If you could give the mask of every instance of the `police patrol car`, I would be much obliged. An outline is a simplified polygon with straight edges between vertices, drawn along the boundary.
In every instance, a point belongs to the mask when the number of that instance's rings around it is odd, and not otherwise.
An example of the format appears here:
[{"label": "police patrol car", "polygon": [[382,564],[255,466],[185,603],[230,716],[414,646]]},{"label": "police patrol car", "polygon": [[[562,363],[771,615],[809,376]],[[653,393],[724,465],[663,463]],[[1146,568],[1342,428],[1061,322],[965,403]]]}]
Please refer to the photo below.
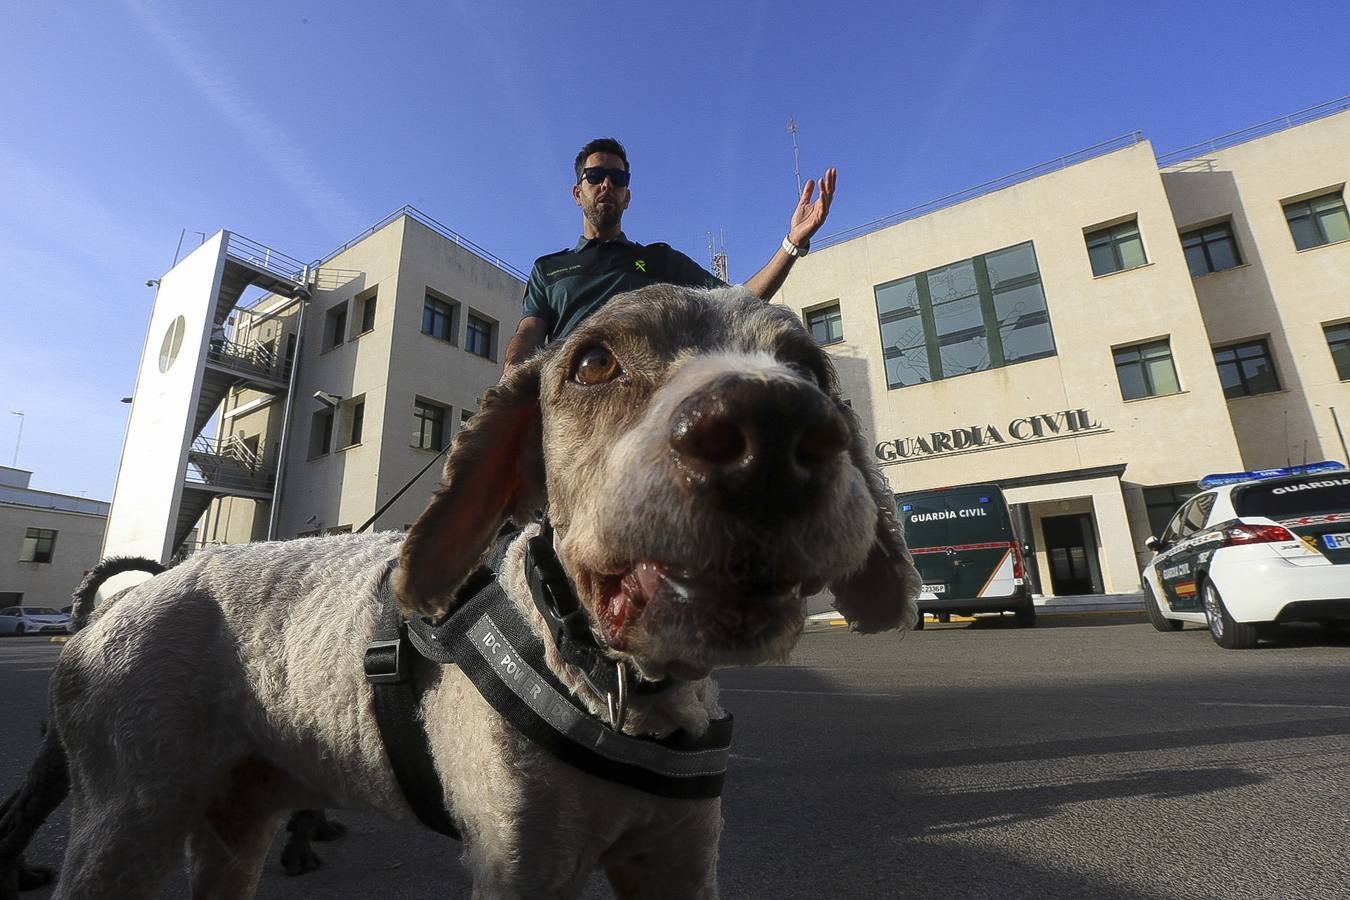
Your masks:
[{"label": "police patrol car", "polygon": [[1350,473],[1337,461],[1280,469],[1207,476],[1198,483],[1201,491],[1183,504],[1160,535],[1145,542],[1156,555],[1143,569],[1144,599],[1150,622],[1159,631],[1179,631],[1187,621],[1206,625],[1221,648],[1240,649],[1255,647],[1263,625],[1310,621],[1330,626],[1350,626]]}]

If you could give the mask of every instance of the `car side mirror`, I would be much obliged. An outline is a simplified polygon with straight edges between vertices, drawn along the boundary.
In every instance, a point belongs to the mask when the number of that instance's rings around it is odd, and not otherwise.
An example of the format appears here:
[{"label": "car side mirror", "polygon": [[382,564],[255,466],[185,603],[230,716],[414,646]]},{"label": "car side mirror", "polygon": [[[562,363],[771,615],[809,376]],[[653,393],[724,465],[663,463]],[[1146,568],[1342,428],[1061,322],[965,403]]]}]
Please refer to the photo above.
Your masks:
[{"label": "car side mirror", "polygon": [[1145,544],[1146,548],[1155,552],[1159,550],[1163,543],[1157,537],[1151,536],[1146,539]]}]

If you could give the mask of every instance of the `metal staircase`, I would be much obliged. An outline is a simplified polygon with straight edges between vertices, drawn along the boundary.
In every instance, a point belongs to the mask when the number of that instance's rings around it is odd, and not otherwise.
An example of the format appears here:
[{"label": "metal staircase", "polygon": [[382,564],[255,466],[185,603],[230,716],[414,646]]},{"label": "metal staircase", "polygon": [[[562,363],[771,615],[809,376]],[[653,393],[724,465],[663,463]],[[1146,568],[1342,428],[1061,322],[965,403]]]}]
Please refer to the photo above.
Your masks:
[{"label": "metal staircase", "polygon": [[[287,394],[292,363],[259,342],[239,343],[227,340],[211,342],[196,403],[190,446],[172,547],[180,547],[213,500],[229,495],[270,502],[273,498],[278,460],[265,447],[255,452],[236,438],[205,437],[202,433],[232,389],[251,389],[282,398]],[[212,322],[223,327],[250,285],[272,294],[302,299],[308,296],[310,269],[306,264],[231,232],[226,238],[224,266],[212,308]]]}]

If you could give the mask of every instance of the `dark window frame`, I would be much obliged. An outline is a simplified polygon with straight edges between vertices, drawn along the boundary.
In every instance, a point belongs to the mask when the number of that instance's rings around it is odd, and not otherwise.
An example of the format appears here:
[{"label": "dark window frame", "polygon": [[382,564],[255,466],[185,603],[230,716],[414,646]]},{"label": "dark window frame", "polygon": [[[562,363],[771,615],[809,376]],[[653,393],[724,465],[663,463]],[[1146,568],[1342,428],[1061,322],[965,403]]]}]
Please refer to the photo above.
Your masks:
[{"label": "dark window frame", "polygon": [[490,360],[495,359],[494,346],[494,338],[497,323],[489,318],[471,310],[466,317],[464,349],[471,354]]},{"label": "dark window frame", "polygon": [[359,335],[363,335],[374,330],[377,311],[378,290],[358,299],[361,304],[361,318]]},{"label": "dark window frame", "polygon": [[[1131,401],[1163,396],[1169,396],[1182,392],[1179,374],[1176,369],[1175,358],[1170,349],[1170,337],[1112,348],[1114,365],[1123,400]],[[1163,358],[1159,356],[1150,357],[1145,355],[1146,351],[1155,349],[1160,346],[1166,347],[1166,357],[1171,366],[1173,378],[1177,385],[1177,390],[1159,394],[1153,378],[1151,367],[1147,364],[1150,360]],[[1123,367],[1138,365],[1146,392],[1138,396],[1127,396],[1125,387],[1126,383],[1120,376]],[[1131,351],[1137,355],[1134,360],[1122,360],[1120,355]]]},{"label": "dark window frame", "polygon": [[[1323,330],[1337,375],[1341,381],[1350,381],[1350,321],[1344,322],[1322,324]],[[1335,329],[1344,330],[1344,337],[1333,338],[1331,332]]]},{"label": "dark window frame", "polygon": [[414,406],[415,440],[411,445],[414,449],[430,450],[438,452],[444,448],[446,419],[451,407],[419,396],[415,398]]},{"label": "dark window frame", "polygon": [[[1191,276],[1197,277],[1242,266],[1244,261],[1233,230],[1231,219],[1218,222],[1181,232],[1179,236]],[[1231,265],[1217,265],[1210,247],[1216,247],[1226,241],[1229,246],[1231,257],[1233,261]],[[1204,268],[1197,272],[1197,266],[1193,264],[1195,257],[1191,250],[1198,250]]]},{"label": "dark window frame", "polygon": [[[1335,198],[1339,213],[1346,222],[1346,229],[1350,232],[1350,211],[1347,210],[1343,187],[1338,189],[1298,200],[1285,202],[1281,204],[1296,250],[1303,251],[1330,244],[1340,243],[1350,238],[1343,237],[1331,238],[1327,233],[1322,214],[1328,210],[1320,210],[1314,215],[1313,205],[1329,198]],[[1306,219],[1315,231],[1315,240],[1310,243],[1301,243],[1299,233],[1295,226],[1295,219]],[[1301,215],[1293,215],[1302,208]],[[1338,211],[1333,207],[1332,213]]]},{"label": "dark window frame", "polygon": [[457,346],[459,306],[458,302],[437,296],[429,289],[425,292],[421,329],[421,333],[433,338]]},{"label": "dark window frame", "polygon": [[[1057,350],[1034,241],[1026,241],[873,286],[888,389],[893,390],[1056,356]],[[1044,347],[1011,360],[1005,335],[1023,328],[1045,326],[1048,341]],[[983,343],[986,349],[983,364],[961,370],[944,352],[944,348],[970,342]],[[1024,248],[1029,252],[1032,271],[997,279],[997,272],[991,273],[990,260],[1010,256]],[[927,372],[911,384],[892,381],[890,363],[894,360],[924,358]],[[999,318],[999,299],[1034,288],[1038,306],[1029,312],[1017,312],[1021,303],[1011,309],[1018,314]],[[935,302],[931,277],[948,278],[964,268],[963,277],[970,278],[961,290],[949,290]],[[911,300],[882,312],[882,292],[911,289]],[[896,338],[895,345],[887,345],[886,326],[912,319],[907,333]],[[977,316],[978,320],[947,330],[940,328],[938,319],[948,312],[952,318]]]},{"label": "dark window frame", "polygon": [[326,311],[324,343],[322,352],[327,352],[337,348],[347,341],[348,303],[344,301],[331,307]]},{"label": "dark window frame", "polygon": [[[1216,366],[1220,376],[1221,386],[1227,399],[1276,392],[1282,389],[1279,377],[1267,339],[1262,338],[1229,344],[1213,348]],[[1248,375],[1246,364],[1254,361],[1265,360],[1273,386],[1263,387],[1256,383],[1259,375]],[[1225,366],[1236,374],[1238,391],[1232,391],[1224,380]],[[1221,358],[1221,355],[1231,355],[1231,358]]]},{"label": "dark window frame", "polygon": [[[1142,239],[1142,233],[1136,216],[1116,224],[1097,228],[1084,234],[1085,243],[1094,277],[1101,277],[1149,265],[1148,255]],[[1092,251],[1096,248],[1109,247],[1114,267],[1100,272]],[[1126,265],[1121,249],[1131,239],[1138,242],[1141,261],[1137,263]]]},{"label": "dark window frame", "polygon": [[44,564],[50,564],[53,560],[56,541],[60,530],[35,527],[26,527],[25,533],[21,547],[20,561]]},{"label": "dark window frame", "polygon": [[[308,459],[315,459],[328,455],[332,450],[333,435],[336,416],[334,407],[328,407],[315,412],[311,419],[310,441]],[[320,443],[315,441],[316,427],[321,429],[322,438]]]},{"label": "dark window frame", "polygon": [[[813,337],[819,345],[823,346],[843,342],[844,338],[840,303],[836,301],[811,310],[806,313],[806,324]],[[817,326],[821,326],[821,332],[817,331]]]}]

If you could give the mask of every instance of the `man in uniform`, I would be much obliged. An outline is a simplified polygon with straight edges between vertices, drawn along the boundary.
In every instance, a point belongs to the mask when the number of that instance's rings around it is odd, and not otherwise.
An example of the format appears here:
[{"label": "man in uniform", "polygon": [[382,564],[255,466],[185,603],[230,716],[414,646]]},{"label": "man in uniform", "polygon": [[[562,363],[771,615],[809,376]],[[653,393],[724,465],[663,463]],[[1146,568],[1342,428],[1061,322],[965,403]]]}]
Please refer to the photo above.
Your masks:
[{"label": "man in uniform", "polygon": [[[624,147],[613,138],[598,138],[583,146],[575,161],[576,182],[571,193],[583,214],[581,239],[573,249],[540,257],[534,264],[524,295],[522,319],[506,350],[504,375],[548,342],[563,338],[613,295],[657,282],[706,288],[725,285],[684,254],[663,243],[641,245],[629,240],[621,228],[621,218],[631,199],[629,188],[631,174]],[[817,199],[814,180],[807,180],[792,216],[789,231],[768,262],[744,285],[755,295],[766,300],[781,286],[796,258],[808,252],[810,239],[826,220],[834,192],[837,171],[830,167],[820,181]]]}]

